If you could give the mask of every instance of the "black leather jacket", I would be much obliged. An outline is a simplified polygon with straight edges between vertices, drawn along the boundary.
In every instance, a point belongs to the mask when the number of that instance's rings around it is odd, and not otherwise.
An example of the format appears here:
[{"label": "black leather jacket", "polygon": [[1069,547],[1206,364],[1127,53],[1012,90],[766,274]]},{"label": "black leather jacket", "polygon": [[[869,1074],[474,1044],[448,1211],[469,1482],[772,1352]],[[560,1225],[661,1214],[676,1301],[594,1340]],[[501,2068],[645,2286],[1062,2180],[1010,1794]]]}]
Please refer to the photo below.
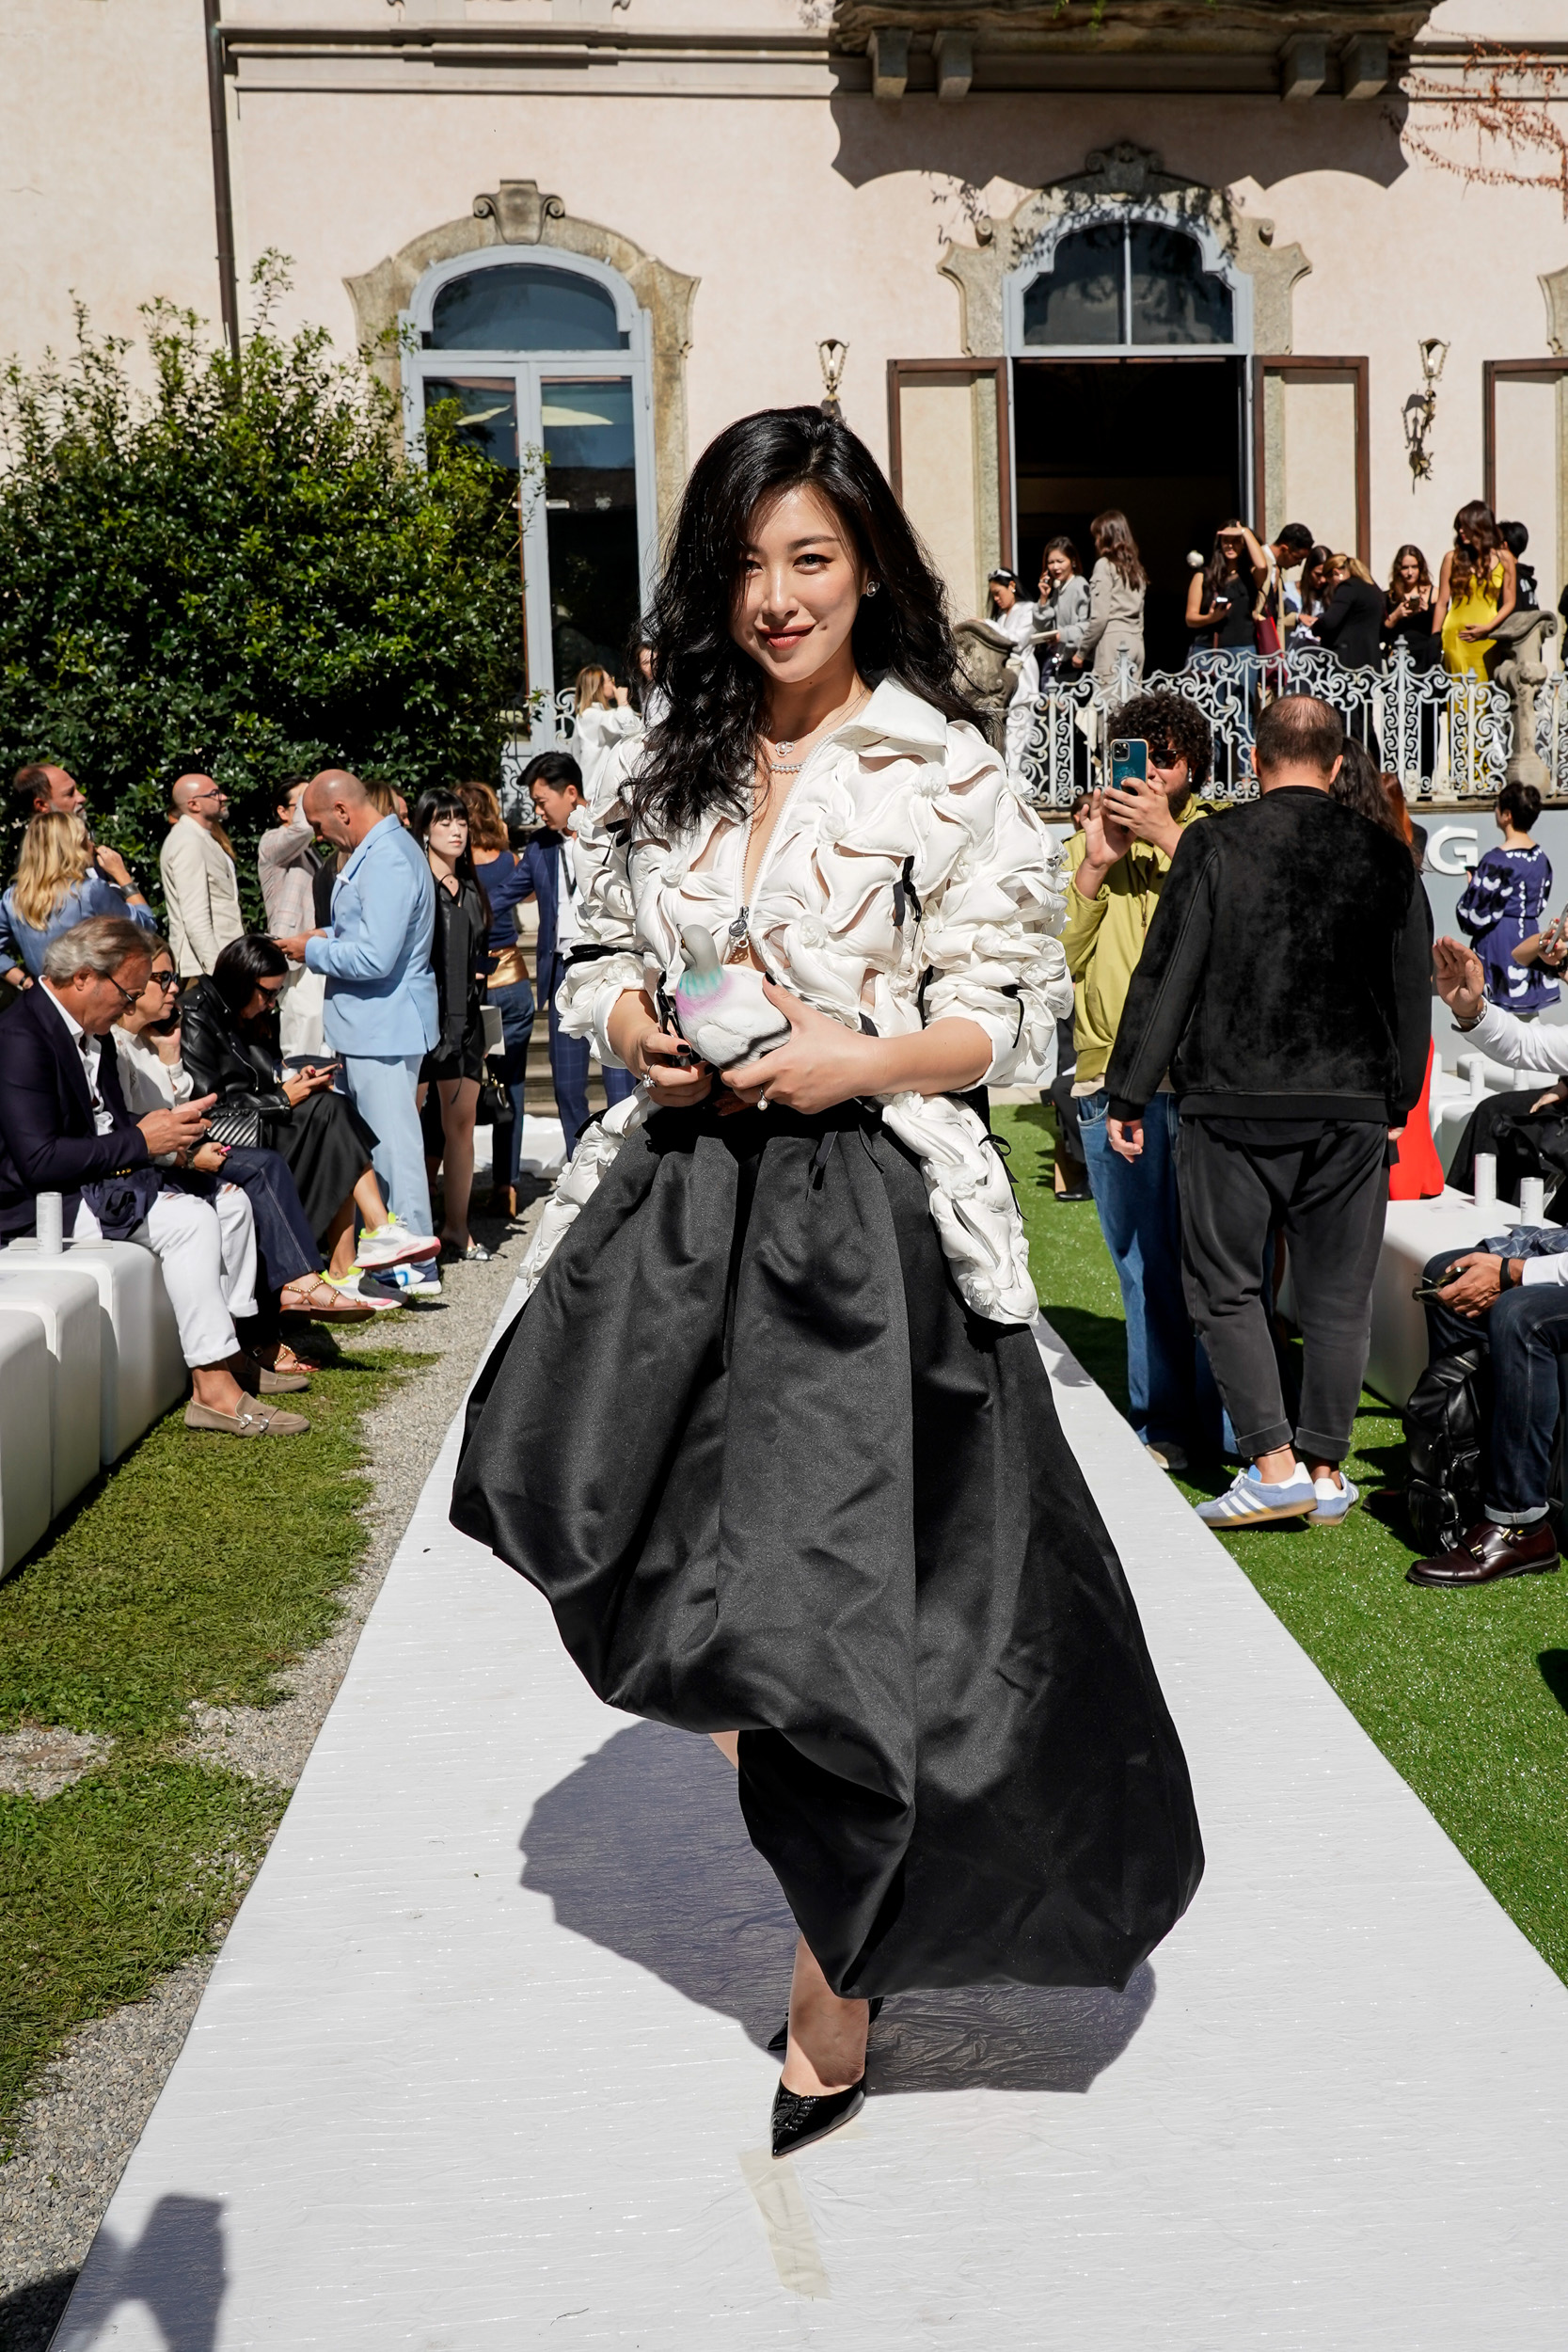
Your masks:
[{"label": "black leather jacket", "polygon": [[278,1083],[280,1057],[277,1049],[276,1022],[241,1026],[213,978],[203,976],[180,1000],[182,1061],[193,1080],[197,1095],[216,1094],[223,1107],[254,1111],[264,1117],[287,1118],[291,1106]]}]

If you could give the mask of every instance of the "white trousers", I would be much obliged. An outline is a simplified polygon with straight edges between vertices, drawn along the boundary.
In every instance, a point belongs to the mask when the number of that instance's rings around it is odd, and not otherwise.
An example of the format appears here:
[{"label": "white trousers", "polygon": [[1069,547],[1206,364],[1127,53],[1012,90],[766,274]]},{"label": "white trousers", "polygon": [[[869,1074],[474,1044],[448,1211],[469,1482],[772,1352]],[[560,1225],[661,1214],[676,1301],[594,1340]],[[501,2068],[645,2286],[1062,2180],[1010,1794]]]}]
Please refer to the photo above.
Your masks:
[{"label": "white trousers", "polygon": [[[210,1366],[224,1362],[238,1350],[233,1318],[254,1315],[257,1257],[252,1209],[247,1197],[234,1185],[220,1185],[213,1202],[169,1186],[160,1191],[147,1217],[130,1238],[158,1255],[166,1288],[175,1313],[182,1352],[188,1367]],[[73,1239],[100,1239],[101,1226],[86,1201],[81,1202],[74,1226]]]}]

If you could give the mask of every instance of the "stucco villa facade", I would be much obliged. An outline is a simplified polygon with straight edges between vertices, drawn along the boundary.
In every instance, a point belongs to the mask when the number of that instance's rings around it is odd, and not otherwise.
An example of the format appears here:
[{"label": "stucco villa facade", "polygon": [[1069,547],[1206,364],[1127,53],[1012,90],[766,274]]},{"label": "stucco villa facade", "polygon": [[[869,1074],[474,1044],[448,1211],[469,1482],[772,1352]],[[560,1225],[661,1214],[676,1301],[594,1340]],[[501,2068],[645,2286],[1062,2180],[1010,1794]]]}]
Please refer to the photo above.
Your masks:
[{"label": "stucco villa facade", "polygon": [[25,358],[70,342],[73,294],[103,330],[134,332],[138,304],[161,294],[234,326],[257,257],[276,248],[293,262],[283,319],[323,321],[344,349],[368,342],[401,383],[411,435],[427,397],[456,396],[497,455],[543,443],[552,461],[528,531],[530,669],[547,687],[635,609],[690,457],[730,418],[759,405],[823,397],[820,344],[843,342],[842,409],[887,464],[966,612],[997,559],[1032,566],[1046,537],[1115,502],[1131,514],[1154,574],[1150,660],[1179,658],[1186,553],[1234,511],[1272,527],[1294,518],[1386,572],[1396,546],[1414,539],[1436,567],[1459,503],[1480,494],[1528,525],[1544,602],[1555,603],[1568,567],[1568,21],[1558,0],[8,0],[0,17],[0,349]]}]

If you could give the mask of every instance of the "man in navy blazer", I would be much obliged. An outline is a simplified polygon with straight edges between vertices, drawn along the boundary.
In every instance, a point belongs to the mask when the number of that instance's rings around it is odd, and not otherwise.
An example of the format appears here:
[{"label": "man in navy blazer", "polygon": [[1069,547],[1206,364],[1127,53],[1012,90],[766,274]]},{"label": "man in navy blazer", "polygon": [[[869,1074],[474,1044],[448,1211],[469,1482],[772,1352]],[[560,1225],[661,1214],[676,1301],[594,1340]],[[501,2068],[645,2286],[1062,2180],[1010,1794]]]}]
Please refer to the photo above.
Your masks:
[{"label": "man in navy blazer", "polygon": [[152,961],[151,933],[121,917],[94,917],[54,938],[45,949],[43,976],[0,1016],[0,1237],[35,1232],[37,1194],[59,1191],[67,1237],[96,1238],[118,1209],[124,1234],[158,1254],[194,1385],[186,1425],[243,1436],[301,1433],[309,1423],[247,1395],[234,1374],[242,1360],[232,1315],[255,1313],[255,1239],[227,1261],[213,1203],[164,1182],[153,1164],[162,1154],[189,1152],[204,1135],[212,1096],[132,1120],[124,1101],[109,1029],[147,986]]},{"label": "man in navy blazer", "polygon": [[[547,829],[528,845],[521,865],[538,907],[538,1001],[547,1009],[549,1055],[556,1099],[568,1152],[574,1150],[589,1117],[587,1095],[590,1057],[589,1041],[562,1032],[555,996],[569,960],[569,949],[578,933],[569,837],[577,811],[584,805],[578,765],[565,754],[543,754],[531,763],[522,779]],[[606,1068],[602,1073],[607,1101],[612,1104],[632,1092],[636,1082],[627,1071]]]}]

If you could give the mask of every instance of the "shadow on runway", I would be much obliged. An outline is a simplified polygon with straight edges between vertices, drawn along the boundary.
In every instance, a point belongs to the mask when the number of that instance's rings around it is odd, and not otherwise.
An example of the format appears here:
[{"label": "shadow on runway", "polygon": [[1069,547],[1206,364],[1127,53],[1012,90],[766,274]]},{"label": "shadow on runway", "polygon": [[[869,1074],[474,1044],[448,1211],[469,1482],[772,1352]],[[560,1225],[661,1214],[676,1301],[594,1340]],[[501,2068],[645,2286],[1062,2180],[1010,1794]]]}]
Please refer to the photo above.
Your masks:
[{"label": "shadow on runway", "polygon": [[[536,1803],[521,1838],[524,1888],[551,1899],[558,1924],[651,1972],[689,2000],[735,2019],[761,2047],[785,2014],[795,1928],[776,1883],[746,1836],[730,1768],[707,1740],[641,1723],[618,1733]],[[871,2087],[883,2093],[983,2089],[1085,2093],[1131,2042],[1155,1997],[1155,1974],[1146,1963],[1123,1991],[1001,1985],[894,1995],[872,2038]]]},{"label": "shadow on runway", "polygon": [[222,2201],[170,2193],[158,2199],[135,2243],[121,2246],[107,2229],[101,2229],[58,2334],[53,2340],[54,2352],[86,2352],[117,2335],[116,2316],[126,2305],[143,2304],[156,2324],[167,2352],[214,2352],[226,2284]]}]

